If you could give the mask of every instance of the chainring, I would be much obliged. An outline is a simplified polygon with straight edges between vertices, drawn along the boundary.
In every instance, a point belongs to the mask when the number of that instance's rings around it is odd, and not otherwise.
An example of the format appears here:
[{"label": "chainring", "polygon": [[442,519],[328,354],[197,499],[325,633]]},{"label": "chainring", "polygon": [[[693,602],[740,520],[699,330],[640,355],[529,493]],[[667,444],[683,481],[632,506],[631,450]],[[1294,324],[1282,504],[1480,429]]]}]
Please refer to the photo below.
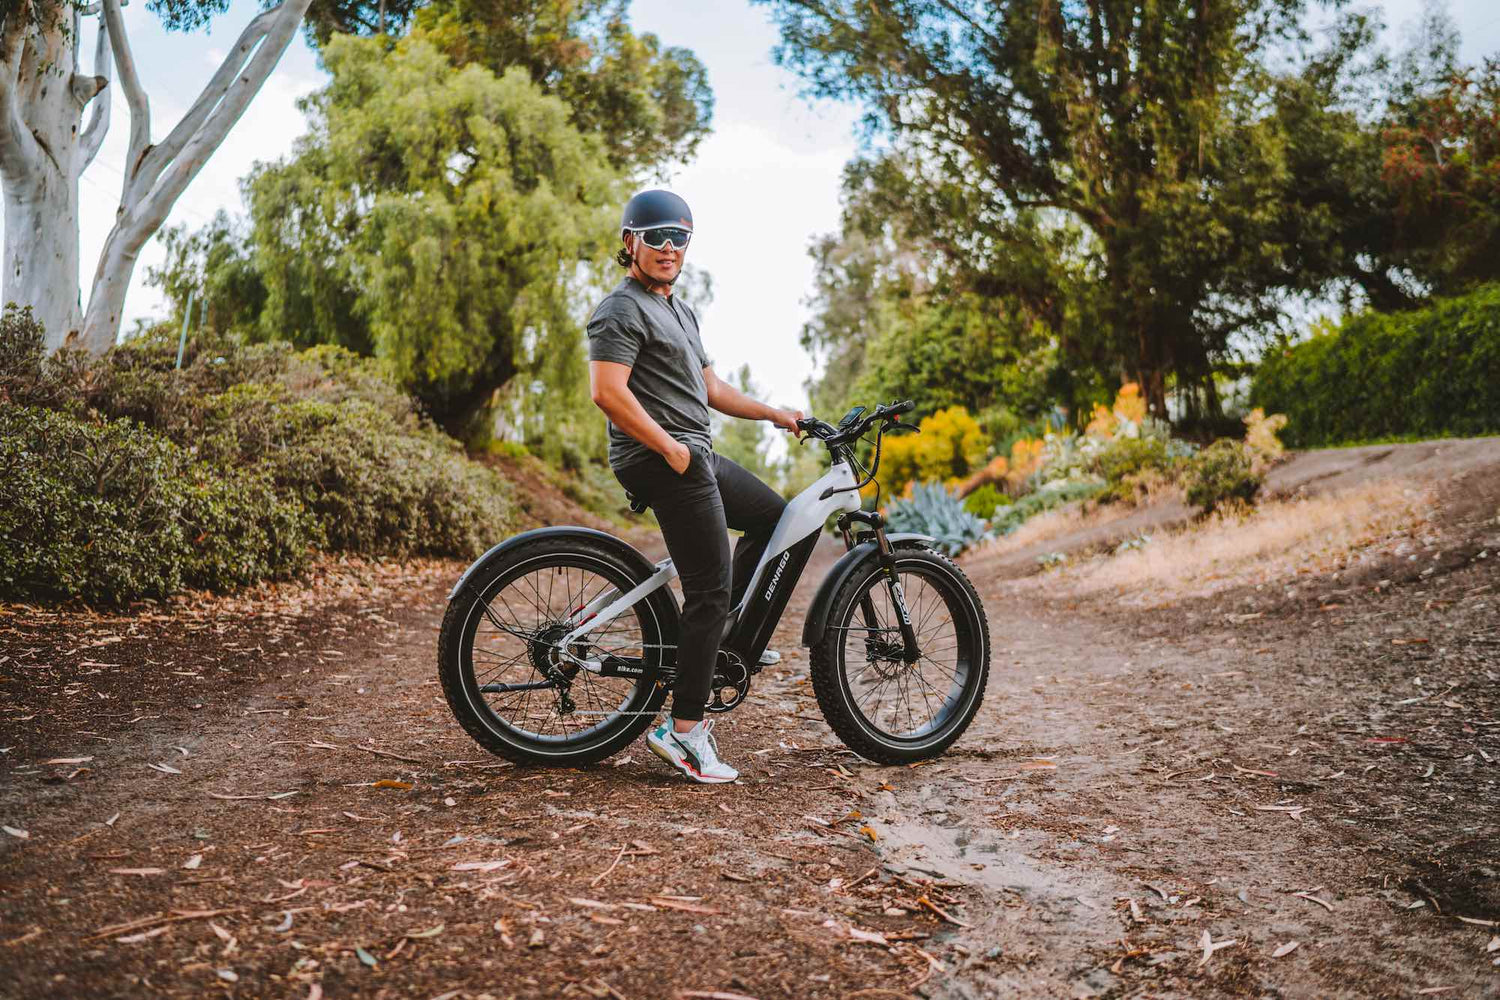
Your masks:
[{"label": "chainring", "polygon": [[[705,711],[717,713],[728,712],[743,702],[748,695],[750,684],[750,674],[737,654],[721,649],[718,656],[717,668],[712,679],[712,697]],[[727,691],[729,696],[725,697]]]}]

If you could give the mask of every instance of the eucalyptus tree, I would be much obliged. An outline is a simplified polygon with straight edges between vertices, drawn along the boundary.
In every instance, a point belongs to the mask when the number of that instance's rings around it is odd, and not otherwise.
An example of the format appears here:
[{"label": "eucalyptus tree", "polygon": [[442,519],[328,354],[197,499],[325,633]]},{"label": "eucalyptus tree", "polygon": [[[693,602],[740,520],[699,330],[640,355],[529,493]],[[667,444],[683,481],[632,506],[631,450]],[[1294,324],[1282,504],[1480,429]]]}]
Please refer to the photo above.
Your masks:
[{"label": "eucalyptus tree", "polygon": [[[262,87],[302,22],[312,0],[283,0],[251,18],[206,86],[171,130],[153,140],[150,99],[142,83],[121,8],[125,0],[5,0],[0,21],[0,180],[5,206],[5,239],[0,299],[30,306],[46,330],[49,349],[66,343],[100,352],[114,343],[138,254]],[[129,138],[120,203],[93,274],[86,313],[80,296],[79,179],[98,153],[111,122],[109,91],[117,76],[129,109]],[[152,7],[171,28],[198,28],[227,6],[226,0],[161,0]],[[91,69],[83,68],[84,21],[98,21]]]}]

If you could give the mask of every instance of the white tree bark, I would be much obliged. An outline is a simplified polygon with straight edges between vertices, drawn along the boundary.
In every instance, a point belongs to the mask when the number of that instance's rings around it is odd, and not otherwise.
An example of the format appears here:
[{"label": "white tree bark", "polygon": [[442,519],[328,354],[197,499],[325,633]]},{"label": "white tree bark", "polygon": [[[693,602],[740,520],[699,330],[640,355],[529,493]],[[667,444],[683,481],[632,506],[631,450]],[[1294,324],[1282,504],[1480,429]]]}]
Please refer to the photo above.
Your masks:
[{"label": "white tree bark", "polygon": [[[116,343],[126,295],[140,250],[166,219],[174,204],[242,115],[282,57],[311,1],[286,0],[252,19],[198,99],[160,144],[151,145],[150,102],[139,80],[119,0],[107,0],[82,8],[63,3],[56,18],[33,18],[35,0],[10,0],[0,31],[0,178],[6,221],[0,300],[31,306],[46,331],[49,350],[67,344],[100,353]],[[96,267],[86,313],[79,297],[78,179],[98,151],[110,123],[108,96],[94,100],[109,84],[113,61],[131,113],[129,146],[120,206]],[[92,77],[80,73],[78,48],[82,16],[97,13],[101,21]],[[82,125],[88,104],[95,103],[87,128]]]}]

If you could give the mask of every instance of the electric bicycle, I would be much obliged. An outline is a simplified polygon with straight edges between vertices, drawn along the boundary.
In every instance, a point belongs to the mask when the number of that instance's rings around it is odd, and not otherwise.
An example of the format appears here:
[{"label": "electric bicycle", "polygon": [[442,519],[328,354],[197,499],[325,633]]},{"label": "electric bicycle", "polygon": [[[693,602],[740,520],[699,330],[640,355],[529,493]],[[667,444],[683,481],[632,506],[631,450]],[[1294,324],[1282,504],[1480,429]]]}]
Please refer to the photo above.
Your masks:
[{"label": "electric bicycle", "polygon": [[[739,602],[729,613],[717,658],[708,712],[725,713],[744,703],[763,654],[830,516],[847,549],[820,584],[803,624],[802,643],[810,649],[810,678],[822,715],[845,745],[871,761],[896,765],[936,757],[961,736],[980,707],[989,671],[990,642],[985,608],[967,576],[923,534],[887,532],[881,514],[861,510],[860,489],[875,479],[885,432],[916,429],[898,421],[914,404],[908,400],[867,411],[856,406],[835,426],[813,417],[798,421],[802,432],[827,447],[829,470],[789,502]],[[677,573],[670,558],[654,564],[626,541],[586,527],[558,526],[524,532],[496,546],[471,565],[450,592],[439,641],[439,674],[449,706],[465,730],[487,750],[518,763],[573,767],[606,759],[633,742],[659,714],[675,679],[680,610],[669,584]],[[871,465],[862,465],[855,447],[872,428],[876,433]]]}]

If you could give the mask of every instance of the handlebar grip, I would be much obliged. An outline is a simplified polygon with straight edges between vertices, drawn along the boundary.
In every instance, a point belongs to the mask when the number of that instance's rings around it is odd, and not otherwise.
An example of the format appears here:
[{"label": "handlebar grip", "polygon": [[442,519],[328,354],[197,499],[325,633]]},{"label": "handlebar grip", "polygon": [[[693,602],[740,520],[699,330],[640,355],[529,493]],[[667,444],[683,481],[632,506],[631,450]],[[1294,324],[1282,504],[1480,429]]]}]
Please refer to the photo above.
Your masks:
[{"label": "handlebar grip", "polygon": [[916,408],[913,400],[908,399],[897,403],[893,403],[888,409],[888,412],[892,414],[900,414],[910,412]]}]

